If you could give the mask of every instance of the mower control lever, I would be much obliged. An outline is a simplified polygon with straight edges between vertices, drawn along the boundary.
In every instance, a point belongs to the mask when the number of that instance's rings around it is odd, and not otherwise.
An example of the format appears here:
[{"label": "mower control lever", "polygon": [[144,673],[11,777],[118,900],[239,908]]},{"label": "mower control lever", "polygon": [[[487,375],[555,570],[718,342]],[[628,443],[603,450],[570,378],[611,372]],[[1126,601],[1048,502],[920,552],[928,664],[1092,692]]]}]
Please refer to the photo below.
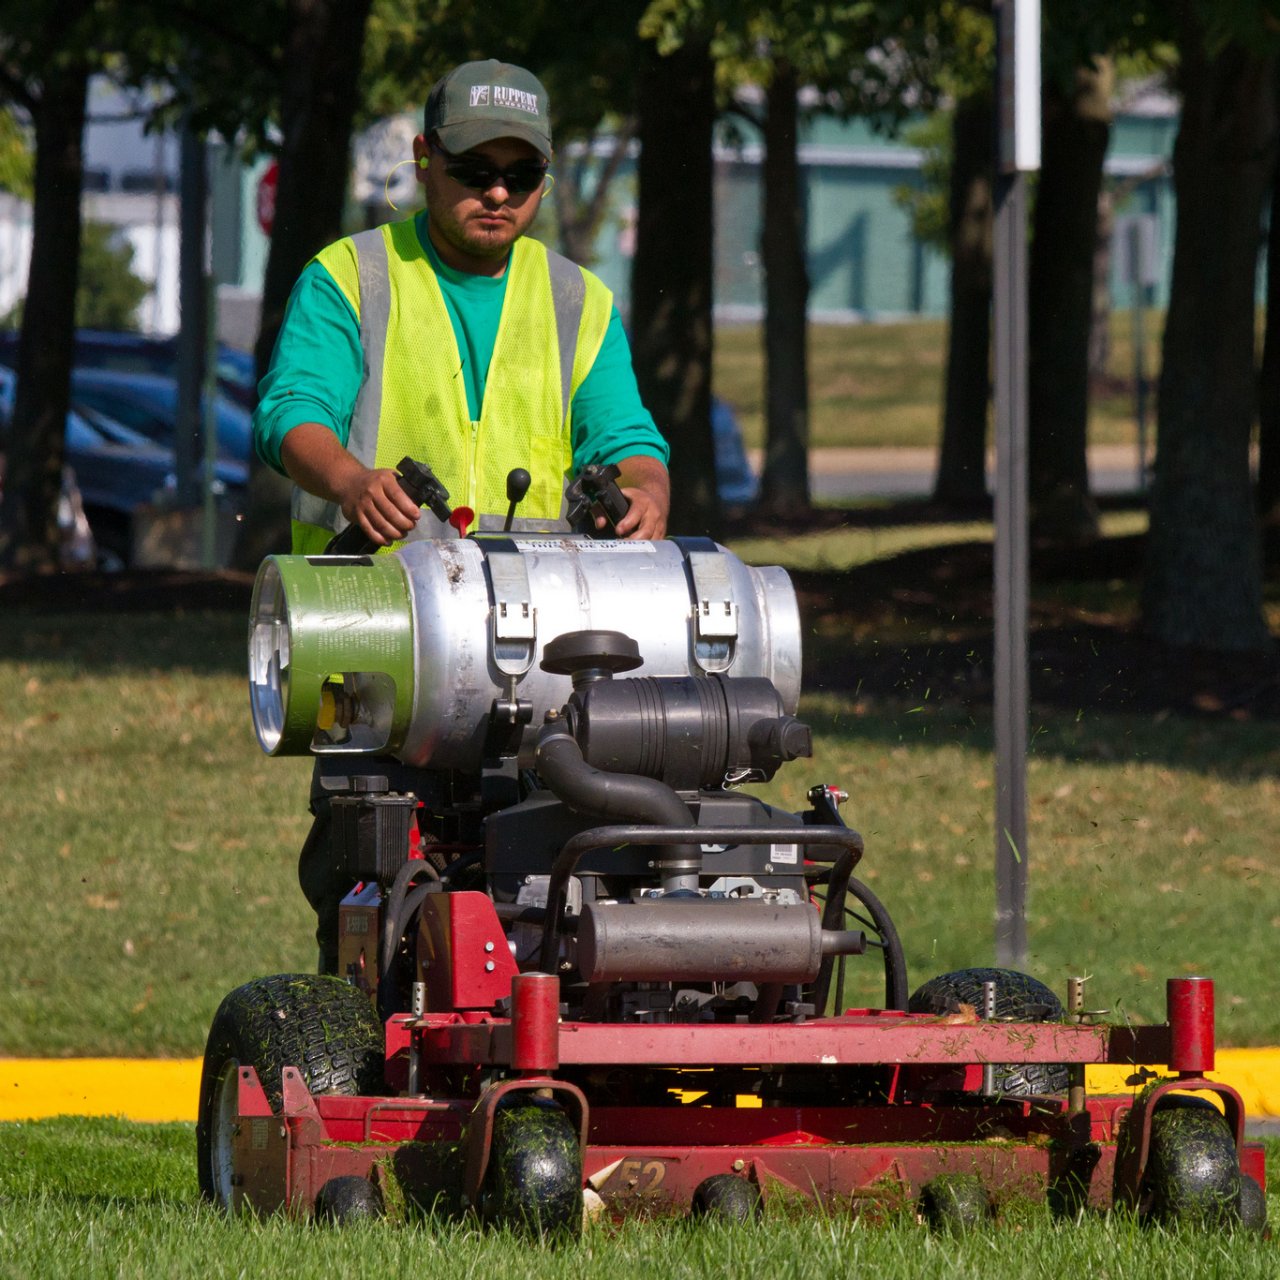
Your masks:
[{"label": "mower control lever", "polygon": [[506,494],[509,505],[504,525],[503,532],[510,532],[513,522],[517,505],[522,501],[527,494],[532,482],[531,474],[523,468],[515,468],[508,473],[506,484]]},{"label": "mower control lever", "polygon": [[[616,482],[620,474],[619,466],[612,464],[591,464],[585,467],[566,489],[567,519],[573,531],[591,536],[612,536],[617,525],[629,509],[630,503]],[[595,519],[601,516],[606,519],[606,529],[598,532]]]},{"label": "mower control lever", "polygon": [[[449,523],[452,512],[448,504],[449,493],[427,464],[405,456],[397,466],[399,487],[420,507],[426,506],[442,523]],[[353,523],[329,541],[325,549],[325,555],[361,555],[375,551],[378,547],[368,536],[360,525]]]}]

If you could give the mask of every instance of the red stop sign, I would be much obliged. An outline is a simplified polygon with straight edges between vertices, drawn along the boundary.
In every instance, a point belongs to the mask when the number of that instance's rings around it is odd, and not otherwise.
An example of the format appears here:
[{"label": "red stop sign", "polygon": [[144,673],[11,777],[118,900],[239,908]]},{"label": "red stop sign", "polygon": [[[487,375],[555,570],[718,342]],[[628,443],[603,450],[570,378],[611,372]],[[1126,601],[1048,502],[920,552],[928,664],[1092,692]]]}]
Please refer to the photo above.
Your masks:
[{"label": "red stop sign", "polygon": [[274,223],[279,166],[277,160],[272,160],[259,179],[256,192],[256,210],[259,224],[264,234],[271,235]]}]

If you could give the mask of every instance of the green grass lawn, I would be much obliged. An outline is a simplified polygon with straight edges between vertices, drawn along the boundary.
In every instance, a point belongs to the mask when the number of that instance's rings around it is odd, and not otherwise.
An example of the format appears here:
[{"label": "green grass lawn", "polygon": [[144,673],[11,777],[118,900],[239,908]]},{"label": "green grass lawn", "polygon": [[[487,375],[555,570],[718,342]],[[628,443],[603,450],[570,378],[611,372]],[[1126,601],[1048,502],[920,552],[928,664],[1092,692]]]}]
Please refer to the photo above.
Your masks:
[{"label": "green grass lawn", "polygon": [[[936,447],[939,439],[947,325],[941,318],[877,324],[810,326],[810,440],[815,447]],[[713,387],[737,411],[747,444],[758,447],[763,441],[763,364],[760,326],[724,326],[716,330]],[[1098,444],[1133,443],[1137,440],[1132,390],[1133,348],[1130,317],[1127,313],[1114,315],[1108,372],[1113,382],[1095,395],[1090,422],[1090,441]],[[1162,314],[1149,313],[1146,325],[1146,369],[1149,379],[1158,369]],[[1150,399],[1149,438],[1154,439],[1154,396]]]},{"label": "green grass lawn", "polygon": [[[612,1272],[678,1278],[770,1276],[799,1280],[870,1276],[893,1280],[1019,1280],[1029,1277],[1124,1276],[1128,1280],[1165,1280],[1170,1277],[1273,1280],[1278,1246],[1253,1235],[1144,1230],[1128,1218],[1053,1221],[1040,1208],[1018,1206],[998,1225],[964,1237],[935,1236],[908,1217],[876,1225],[842,1215],[776,1216],[740,1229],[670,1220],[595,1226],[577,1243],[556,1248],[476,1229],[471,1223],[377,1223],[341,1230],[273,1218],[227,1219],[200,1203],[194,1180],[194,1131],[187,1125],[142,1126],[109,1120],[55,1120],[0,1127],[0,1276],[33,1280],[74,1276],[208,1278],[254,1276],[309,1277],[429,1275],[435,1280],[487,1277],[592,1280]],[[1268,1143],[1269,1184],[1276,1187],[1280,1143]],[[1280,1213],[1280,1196],[1268,1197],[1272,1223]]]},{"label": "green grass lawn", "polygon": [[0,830],[6,834],[0,884],[11,907],[10,926],[0,947],[0,1045],[7,1054],[192,1054],[200,1051],[212,1012],[227,989],[257,974],[315,967],[315,950],[293,869],[305,831],[309,761],[267,761],[252,736],[244,675],[245,619],[233,614],[9,616],[0,621],[0,671],[13,699],[0,738],[0,770],[7,781],[0,802]]},{"label": "green grass lawn", "polygon": [[[306,825],[307,760],[267,760],[252,739],[244,683],[244,619],[236,614],[36,614],[0,614],[0,678],[11,692],[0,743],[1,884],[11,923],[0,942],[0,1051],[12,1054],[199,1054],[214,1007],[230,987],[252,976],[312,966],[311,922],[293,873]],[[424,1270],[433,1277],[596,1277],[609,1268],[668,1276],[915,1277],[1275,1277],[1276,1245],[1251,1236],[1144,1231],[1127,1219],[1056,1222],[1031,1205],[1013,1208],[997,1226],[965,1238],[935,1237],[908,1218],[875,1225],[841,1215],[778,1216],[739,1230],[664,1220],[592,1227],[581,1242],[555,1250],[457,1223],[376,1224],[346,1232],[279,1219],[227,1220],[198,1201],[192,1126],[61,1119],[0,1126],[0,1277],[408,1274]],[[1163,1016],[1163,978],[1195,971],[1215,976],[1221,1043],[1280,1043],[1272,977],[1280,929],[1280,873],[1270,849],[1280,810],[1280,750],[1272,725],[1244,720],[1122,716],[1083,710],[1036,717],[1028,771],[1031,970],[1060,990],[1069,973],[1091,974],[1090,1003],[1142,1021]],[[851,793],[846,815],[868,840],[860,874],[888,904],[904,937],[913,984],[943,970],[991,961],[993,842],[991,728],[987,719],[925,693],[875,699],[814,691],[801,708],[816,730],[817,755],[784,773],[765,793],[793,808],[813,781],[837,782]],[[757,546],[786,561],[844,565],[916,544],[920,531],[883,531],[845,546]],[[853,961],[846,988],[849,1001],[878,1002],[881,979],[873,961]],[[1268,1143],[1271,1221],[1280,1221],[1280,1142]]]},{"label": "green grass lawn", "polygon": [[[263,757],[250,730],[243,672],[244,620],[234,614],[45,616],[12,612],[0,619],[0,677],[15,694],[0,739],[0,824],[6,851],[0,874],[12,921],[0,942],[0,1050],[12,1054],[199,1054],[213,1010],[227,990],[252,976],[313,967],[312,921],[295,882],[296,854],[306,833],[309,761]],[[1161,1020],[1165,977],[1206,972],[1218,980],[1219,1036],[1225,1044],[1280,1043],[1280,1023],[1270,981],[1280,934],[1280,871],[1270,847],[1280,816],[1280,748],[1271,725],[1249,721],[1138,717],[1067,711],[1034,719],[1028,772],[1031,971],[1061,991],[1068,974],[1092,974],[1091,1002],[1124,1017]],[[797,809],[812,782],[836,782],[851,793],[847,817],[868,839],[861,871],[890,908],[904,938],[912,981],[992,959],[993,770],[989,719],[923,690],[899,700],[813,693],[801,708],[816,729],[817,757],[791,766],[766,793]],[[849,963],[850,998],[876,1002],[880,980],[871,959]]]}]

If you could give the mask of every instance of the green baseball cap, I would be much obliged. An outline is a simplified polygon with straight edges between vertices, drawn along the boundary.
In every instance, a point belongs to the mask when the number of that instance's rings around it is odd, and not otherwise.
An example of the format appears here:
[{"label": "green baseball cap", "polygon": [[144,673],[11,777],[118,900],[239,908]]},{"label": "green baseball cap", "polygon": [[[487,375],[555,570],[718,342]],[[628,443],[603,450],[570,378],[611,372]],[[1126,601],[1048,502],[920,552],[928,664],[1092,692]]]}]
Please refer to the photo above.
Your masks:
[{"label": "green baseball cap", "polygon": [[548,161],[553,158],[548,93],[539,80],[526,69],[492,59],[461,64],[441,79],[429,91],[424,114],[424,133],[437,135],[443,148],[457,154],[498,138],[512,137],[528,142]]}]

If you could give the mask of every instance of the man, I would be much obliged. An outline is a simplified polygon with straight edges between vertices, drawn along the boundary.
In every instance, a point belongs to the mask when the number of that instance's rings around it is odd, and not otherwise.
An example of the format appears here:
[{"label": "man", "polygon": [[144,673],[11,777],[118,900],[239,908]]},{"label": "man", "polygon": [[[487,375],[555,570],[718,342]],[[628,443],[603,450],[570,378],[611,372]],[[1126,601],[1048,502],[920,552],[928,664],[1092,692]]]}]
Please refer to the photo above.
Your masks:
[{"label": "man", "polygon": [[[338,241],[309,262],[293,291],[254,420],[255,447],[262,459],[294,480],[293,552],[321,552],[335,531],[357,522],[376,546],[386,548],[411,535],[431,536],[432,521],[400,490],[393,467],[405,454],[430,464],[457,504],[484,514],[505,514],[507,471],[523,466],[533,479],[518,515],[544,520],[560,515],[565,482],[587,463],[617,463],[630,510],[617,526],[618,536],[648,539],[664,536],[669,506],[667,447],[639,398],[624,332],[610,292],[596,277],[525,236],[538,211],[552,154],[547,92],[531,72],[492,60],[461,65],[432,87],[412,156],[427,208],[415,217]],[[349,771],[340,758],[326,757],[313,782],[312,809],[318,818],[300,856],[299,881],[318,918],[322,971],[337,971],[337,906],[350,885],[332,865],[324,775]],[[379,759],[395,790],[416,790],[412,771]]]},{"label": "man", "polygon": [[485,514],[506,511],[505,474],[522,465],[534,479],[519,514],[542,518],[559,515],[564,482],[585,464],[617,462],[631,509],[616,530],[622,537],[659,538],[665,533],[669,504],[666,445],[639,399],[624,331],[608,290],[597,278],[524,236],[538,212],[552,152],[547,93],[531,72],[492,60],[461,65],[432,87],[412,154],[427,207],[416,217],[331,244],[307,266],[294,289],[254,419],[255,445],[262,459],[295,480],[294,552],[319,551],[337,529],[357,521],[377,546],[389,546],[412,532],[422,515],[396,482],[393,466],[405,453],[430,463],[455,503]]}]

